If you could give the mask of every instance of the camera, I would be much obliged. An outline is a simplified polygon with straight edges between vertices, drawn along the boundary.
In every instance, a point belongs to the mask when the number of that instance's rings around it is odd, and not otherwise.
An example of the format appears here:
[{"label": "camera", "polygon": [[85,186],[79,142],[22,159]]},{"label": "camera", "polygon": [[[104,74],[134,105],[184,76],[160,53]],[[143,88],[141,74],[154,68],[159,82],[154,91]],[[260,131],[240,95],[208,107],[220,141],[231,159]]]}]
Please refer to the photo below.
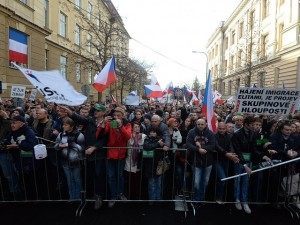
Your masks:
[{"label": "camera", "polygon": [[110,123],[111,128],[115,129],[118,128],[118,122],[116,120],[112,120]]}]

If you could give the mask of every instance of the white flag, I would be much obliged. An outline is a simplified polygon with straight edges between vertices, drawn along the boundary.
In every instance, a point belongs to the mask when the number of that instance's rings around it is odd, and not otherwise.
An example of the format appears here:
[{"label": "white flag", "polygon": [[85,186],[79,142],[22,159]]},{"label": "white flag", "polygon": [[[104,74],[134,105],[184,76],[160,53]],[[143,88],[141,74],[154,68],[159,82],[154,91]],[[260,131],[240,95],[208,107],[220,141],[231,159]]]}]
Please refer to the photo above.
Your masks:
[{"label": "white flag", "polygon": [[77,92],[71,85],[68,81],[64,79],[58,70],[48,71],[36,71],[18,66],[18,65],[14,64],[24,75],[37,90],[43,95],[47,102],[53,102],[58,104],[62,104],[72,106],[77,106],[83,104],[87,97]]}]

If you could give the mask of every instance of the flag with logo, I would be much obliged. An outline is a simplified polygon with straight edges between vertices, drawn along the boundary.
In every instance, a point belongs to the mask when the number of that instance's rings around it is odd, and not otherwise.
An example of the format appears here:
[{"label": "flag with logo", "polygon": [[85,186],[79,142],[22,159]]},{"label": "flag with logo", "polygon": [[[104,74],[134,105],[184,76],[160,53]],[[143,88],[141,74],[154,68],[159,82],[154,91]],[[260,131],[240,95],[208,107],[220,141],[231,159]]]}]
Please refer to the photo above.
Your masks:
[{"label": "flag with logo", "polygon": [[43,95],[47,102],[53,102],[58,104],[62,104],[72,106],[77,106],[82,104],[86,101],[87,97],[77,92],[69,82],[65,80],[58,70],[48,71],[37,71],[21,67],[15,64],[12,64],[18,68],[35,88]]},{"label": "flag with logo", "polygon": [[92,85],[98,92],[102,92],[106,89],[113,83],[117,81],[117,78],[115,70],[115,57],[113,56],[104,67],[101,71],[102,72],[97,73],[94,78],[94,82]]},{"label": "flag with logo", "polygon": [[21,65],[27,67],[28,61],[28,35],[20,31],[13,28],[9,28],[9,62],[13,62],[19,65]]}]

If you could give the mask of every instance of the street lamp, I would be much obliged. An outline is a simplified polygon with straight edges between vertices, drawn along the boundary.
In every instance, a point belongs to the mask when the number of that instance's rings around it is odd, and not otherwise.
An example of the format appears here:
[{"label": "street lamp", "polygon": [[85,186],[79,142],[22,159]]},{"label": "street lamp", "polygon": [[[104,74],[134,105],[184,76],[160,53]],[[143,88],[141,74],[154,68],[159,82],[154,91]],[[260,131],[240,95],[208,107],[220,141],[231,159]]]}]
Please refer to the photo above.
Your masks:
[{"label": "street lamp", "polygon": [[206,59],[206,81],[208,77],[208,56],[206,52],[201,51],[197,51],[193,50],[192,53],[196,53],[205,55]]}]

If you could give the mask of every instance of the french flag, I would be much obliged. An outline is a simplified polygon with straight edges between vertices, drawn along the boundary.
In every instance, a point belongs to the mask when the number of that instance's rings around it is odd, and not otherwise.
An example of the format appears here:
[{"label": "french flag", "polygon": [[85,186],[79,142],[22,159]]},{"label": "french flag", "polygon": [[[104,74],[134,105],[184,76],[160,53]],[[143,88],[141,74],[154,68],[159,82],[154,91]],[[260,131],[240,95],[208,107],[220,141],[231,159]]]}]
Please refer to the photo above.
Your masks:
[{"label": "french flag", "polygon": [[102,72],[97,73],[94,78],[94,82],[92,85],[98,92],[102,92],[110,85],[116,81],[117,81],[117,78],[115,70],[115,57],[113,56],[104,67],[101,71]]},{"label": "french flag", "polygon": [[206,83],[206,85],[204,99],[202,107],[202,113],[206,116],[207,120],[208,127],[211,131],[215,133],[217,131],[217,127],[216,123],[217,123],[216,117],[214,112],[213,95],[211,80],[211,76],[209,72],[209,74]]},{"label": "french flag", "polygon": [[150,84],[152,85],[146,85],[144,86],[145,88],[144,87],[145,91],[145,95],[149,98],[158,98],[163,97],[163,93],[159,85],[154,85]]},{"label": "french flag", "polygon": [[28,37],[27,34],[24,33],[13,28],[9,28],[9,60],[18,64],[23,64],[27,65],[28,63],[28,43],[27,45],[28,39],[27,41]]}]

